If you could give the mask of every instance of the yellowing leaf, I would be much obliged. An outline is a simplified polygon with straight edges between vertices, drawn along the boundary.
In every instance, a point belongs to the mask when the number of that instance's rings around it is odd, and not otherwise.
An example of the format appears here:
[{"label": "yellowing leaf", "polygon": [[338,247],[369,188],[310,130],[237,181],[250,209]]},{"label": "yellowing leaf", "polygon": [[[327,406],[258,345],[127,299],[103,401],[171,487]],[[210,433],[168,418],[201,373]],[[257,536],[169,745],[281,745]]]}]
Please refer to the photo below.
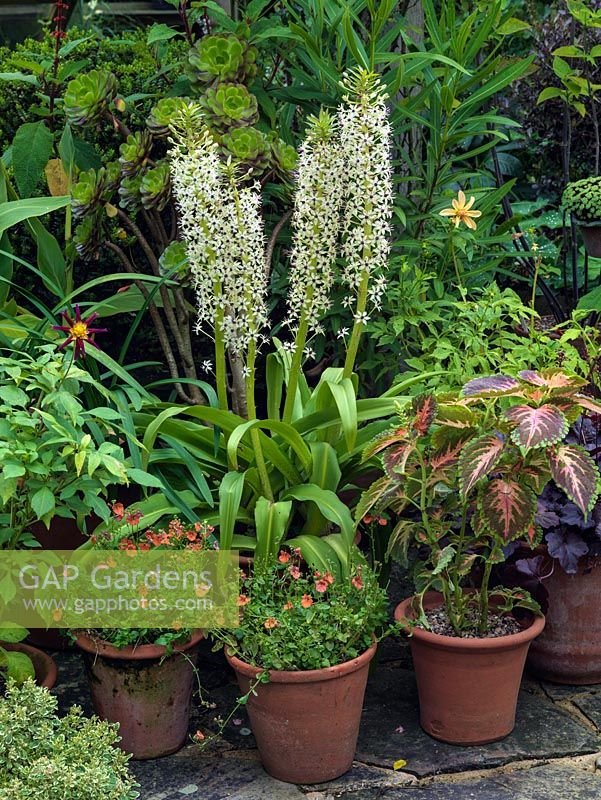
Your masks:
[{"label": "yellowing leaf", "polygon": [[50,159],[45,168],[45,173],[46,179],[51,196],[57,197],[69,194],[69,179],[64,169],[61,159]]}]

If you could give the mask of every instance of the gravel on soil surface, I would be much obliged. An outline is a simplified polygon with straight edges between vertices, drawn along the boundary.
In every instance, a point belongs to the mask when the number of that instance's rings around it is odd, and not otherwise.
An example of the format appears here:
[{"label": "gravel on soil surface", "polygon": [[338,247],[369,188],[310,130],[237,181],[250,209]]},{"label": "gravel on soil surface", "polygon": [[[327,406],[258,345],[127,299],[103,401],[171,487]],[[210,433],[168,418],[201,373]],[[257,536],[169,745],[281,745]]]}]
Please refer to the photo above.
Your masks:
[{"label": "gravel on soil surface", "polygon": [[[488,632],[483,635],[478,630],[479,616],[478,609],[468,610],[466,617],[470,625],[459,634],[455,632],[450,622],[444,605],[437,608],[425,610],[425,615],[429,623],[430,631],[436,634],[460,638],[497,638],[517,633],[523,629],[520,624],[513,616],[500,614],[490,611],[488,617]],[[424,625],[418,625],[421,629],[426,629]]]}]

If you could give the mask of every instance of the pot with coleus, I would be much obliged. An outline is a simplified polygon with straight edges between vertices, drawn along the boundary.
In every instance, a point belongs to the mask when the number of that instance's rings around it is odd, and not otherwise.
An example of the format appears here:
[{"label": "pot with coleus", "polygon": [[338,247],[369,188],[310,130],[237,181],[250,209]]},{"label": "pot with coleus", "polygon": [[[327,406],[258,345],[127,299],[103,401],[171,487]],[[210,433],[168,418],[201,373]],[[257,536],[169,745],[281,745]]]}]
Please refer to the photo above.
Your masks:
[{"label": "pot with coleus", "polygon": [[277,563],[256,564],[252,576],[244,576],[239,603],[241,611],[239,628],[214,630],[213,636],[223,642],[227,659],[235,671],[256,741],[262,762],[267,772],[277,779],[292,783],[319,783],[336,778],[350,769],[354,758],[369,667],[377,646],[376,634],[386,635],[387,599],[385,591],[379,587],[377,577],[356,551],[349,566],[335,574],[311,569],[301,558],[299,549],[280,552]]},{"label": "pot with coleus", "polygon": [[537,499],[550,479],[587,515],[597,499],[598,470],[585,449],[565,441],[570,422],[596,403],[581,393],[583,381],[559,371],[523,371],[516,377],[502,375],[478,378],[467,383],[458,395],[416,397],[411,408],[400,407],[397,425],[374,440],[365,453],[366,460],[380,456],[386,474],[364,493],[356,519],[388,509],[399,516],[388,547],[390,553],[405,560],[410,547],[418,553],[415,571],[416,593],[398,607],[395,616],[409,631],[419,691],[421,724],[430,735],[455,744],[480,744],[501,739],[513,729],[519,686],[530,643],[543,631],[544,621],[537,603],[523,589],[492,585],[493,568],[505,561],[508,544],[523,539],[533,547],[540,543],[541,532],[536,522]]}]

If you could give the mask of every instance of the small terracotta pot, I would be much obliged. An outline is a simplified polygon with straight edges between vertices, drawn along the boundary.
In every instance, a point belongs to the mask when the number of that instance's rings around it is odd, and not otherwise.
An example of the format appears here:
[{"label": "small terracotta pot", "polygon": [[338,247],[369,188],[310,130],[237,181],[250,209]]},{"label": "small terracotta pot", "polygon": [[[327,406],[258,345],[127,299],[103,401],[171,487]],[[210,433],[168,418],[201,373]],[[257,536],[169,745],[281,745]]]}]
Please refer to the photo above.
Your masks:
[{"label": "small terracotta pot", "polygon": [[105,642],[95,640],[82,634],[77,637],[76,643],[83,653],[94,709],[99,718],[119,723],[120,747],[138,760],[155,758],[176,752],[184,745],[187,735],[195,665],[198,657],[198,644],[204,637],[203,631],[197,631],[188,643],[174,646],[172,655],[165,658],[166,647],[156,645],[144,645],[119,649]]},{"label": "small terracotta pot", "polygon": [[580,685],[601,683],[601,559],[591,564],[582,561],[576,574],[567,574],[558,562],[554,561],[553,573],[542,584],[548,592],[547,624],[543,635],[532,645],[528,658],[528,667],[537,677],[557,683]]},{"label": "small terracotta pot", "polygon": [[[312,784],[335,779],[350,769],[355,753],[369,666],[378,646],[375,642],[370,648],[357,658],[329,668],[304,671],[270,671],[270,682],[256,687],[257,696],[251,695],[246,706],[263,765],[267,772],[275,778],[289,783]],[[226,651],[227,660],[235,671],[241,691],[246,694],[261,670],[242,661]]]},{"label": "small terracotta pot", "polygon": [[34,666],[36,683],[42,688],[52,689],[56,682],[58,672],[56,664],[49,655],[38,649],[23,643],[2,643],[2,647],[8,651],[17,651],[26,654],[31,660]]},{"label": "small terracotta pot", "polygon": [[593,225],[586,225],[579,222],[578,224],[584,243],[586,251],[590,257],[601,258],[601,222]]},{"label": "small terracotta pot", "polygon": [[[440,635],[415,627],[410,640],[419,696],[421,726],[430,736],[445,742],[462,745],[478,745],[500,740],[514,729],[518,694],[528,649],[532,640],[543,631],[545,618],[532,616],[527,627],[518,633],[497,638],[467,639]],[[413,596],[399,604],[395,611],[395,619],[412,619]],[[424,608],[437,608],[443,603],[442,595],[432,592],[425,594]]]}]

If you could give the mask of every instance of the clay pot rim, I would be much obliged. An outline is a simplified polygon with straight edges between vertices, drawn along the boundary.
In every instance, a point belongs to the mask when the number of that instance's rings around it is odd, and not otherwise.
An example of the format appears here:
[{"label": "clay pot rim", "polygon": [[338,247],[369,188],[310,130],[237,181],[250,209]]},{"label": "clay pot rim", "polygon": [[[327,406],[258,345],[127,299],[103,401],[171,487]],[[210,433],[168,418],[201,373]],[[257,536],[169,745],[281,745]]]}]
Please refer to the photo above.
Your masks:
[{"label": "clay pot rim", "polygon": [[[423,643],[439,649],[456,651],[461,650],[475,652],[496,652],[513,649],[531,641],[542,633],[546,622],[545,617],[533,614],[529,625],[519,632],[499,637],[493,637],[477,639],[469,639],[438,634],[416,627],[412,628],[412,636]],[[411,596],[400,603],[395,609],[394,616],[397,621],[407,618],[415,596]],[[425,605],[432,607],[439,605],[442,600],[442,595],[436,592],[428,592],[425,596]]]},{"label": "clay pot rim", "polygon": [[[119,660],[136,661],[143,660],[160,659],[166,655],[167,649],[165,645],[148,644],[136,646],[130,646],[120,649],[111,644],[100,639],[95,639],[80,632],[76,638],[76,645],[81,649],[95,656],[101,656]],[[172,654],[179,652],[186,652],[205,638],[204,630],[196,630],[187,642],[173,645]]]},{"label": "clay pot rim", "polygon": [[43,688],[52,689],[56,682],[58,675],[58,669],[56,664],[50,655],[39,649],[30,645],[22,643],[2,643],[1,646],[8,651],[19,651],[24,653],[30,657],[35,667],[35,678],[37,685]]},{"label": "clay pot rim", "polygon": [[[371,661],[376,651],[378,643],[373,635],[373,644],[360,655],[355,658],[337,665],[319,669],[290,671],[276,670],[269,670],[270,683],[291,683],[296,684],[309,683],[332,680],[358,671]],[[264,671],[262,668],[250,665],[230,653],[226,646],[225,651],[226,659],[232,668],[246,677],[253,679],[260,673]]]}]

